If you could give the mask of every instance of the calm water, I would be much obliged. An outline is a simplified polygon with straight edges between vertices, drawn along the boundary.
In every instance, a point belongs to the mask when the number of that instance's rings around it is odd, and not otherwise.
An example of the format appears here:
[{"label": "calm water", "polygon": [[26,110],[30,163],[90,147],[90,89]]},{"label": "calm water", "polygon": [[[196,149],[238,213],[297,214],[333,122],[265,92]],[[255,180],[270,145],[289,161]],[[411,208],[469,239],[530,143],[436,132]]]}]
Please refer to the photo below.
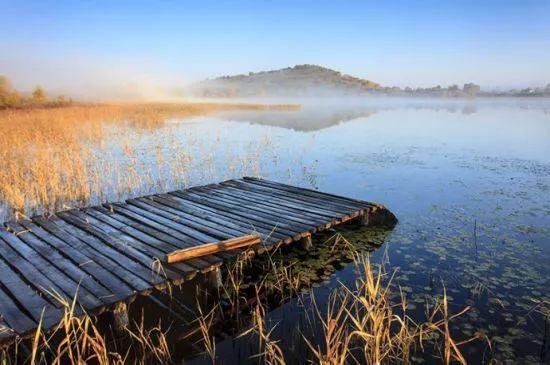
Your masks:
[{"label": "calm water", "polygon": [[[549,321],[535,310],[543,305],[548,311],[550,296],[550,102],[543,100],[512,100],[448,101],[376,99],[348,101],[305,101],[302,110],[293,112],[237,113],[180,121],[174,120],[158,130],[137,133],[132,139],[139,163],[156,165],[161,155],[168,159],[185,154],[185,179],[171,179],[169,168],[161,167],[154,174],[166,176],[163,183],[132,192],[128,195],[207,183],[244,175],[258,176],[385,204],[401,220],[374,255],[374,261],[380,260],[382,251],[387,251],[390,270],[397,270],[397,282],[405,288],[412,313],[421,318],[426,297],[440,295],[444,284],[452,301],[451,309],[456,312],[469,305],[471,309],[452,327],[459,339],[482,331],[492,342],[492,350],[480,341],[463,349],[464,353],[474,363],[489,359],[512,359],[516,362],[549,362]],[[273,323],[278,323],[277,333],[286,339],[290,350],[301,321],[298,301],[294,300],[274,309],[269,316]],[[243,340],[225,339],[218,342],[218,355],[228,363],[243,361],[254,350]],[[340,281],[351,284],[355,275],[352,265],[341,265],[324,278],[325,283],[313,291],[322,298]],[[118,147],[117,129],[113,129],[113,136],[97,154],[119,158],[121,164],[128,163]],[[288,360],[298,360],[303,349],[294,349]]]},{"label": "calm water", "polygon": [[[441,294],[444,283],[452,302],[451,308],[455,313],[467,306],[472,307],[453,328],[458,338],[465,338],[481,331],[492,341],[492,350],[480,341],[462,350],[473,363],[492,358],[536,363],[549,361],[549,321],[533,309],[541,302],[548,308],[550,297],[550,102],[542,100],[489,100],[465,102],[420,100],[406,101],[384,99],[343,103],[332,101],[317,103],[308,100],[300,112],[234,113],[220,116],[173,122],[168,127],[138,137],[146,157],[148,148],[159,146],[167,155],[175,151],[170,149],[184,144],[195,166],[188,173],[187,184],[194,185],[249,174],[381,203],[389,207],[401,220],[382,245],[388,254],[390,269],[397,269],[397,280],[405,289],[413,313],[422,318],[424,298]],[[286,340],[294,337],[301,320],[296,299],[273,310],[269,317]],[[218,342],[218,354],[228,363],[244,360],[254,350],[243,340],[226,339]],[[351,283],[355,275],[352,265],[339,267],[314,293],[322,297],[340,282]],[[384,250],[378,249],[374,256],[375,262]],[[165,189],[179,187],[174,183]]]}]

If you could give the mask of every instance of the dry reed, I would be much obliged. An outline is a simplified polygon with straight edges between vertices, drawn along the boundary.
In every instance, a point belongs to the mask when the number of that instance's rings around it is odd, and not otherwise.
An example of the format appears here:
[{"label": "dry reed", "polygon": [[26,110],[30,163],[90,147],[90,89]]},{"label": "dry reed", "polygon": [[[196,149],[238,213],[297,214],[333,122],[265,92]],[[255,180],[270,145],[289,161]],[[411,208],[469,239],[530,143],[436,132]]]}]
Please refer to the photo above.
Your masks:
[{"label": "dry reed", "polygon": [[[0,159],[4,162],[0,174],[0,201],[11,215],[19,216],[40,213],[51,212],[71,206],[83,205],[126,196],[149,189],[162,189],[166,187],[166,180],[176,181],[184,186],[190,170],[190,152],[181,149],[181,145],[148,147],[136,146],[135,133],[150,133],[153,129],[164,125],[167,119],[189,117],[236,109],[255,110],[294,108],[293,106],[273,105],[186,103],[120,103],[114,104],[73,105],[61,108],[0,110],[0,126],[4,131],[0,136]],[[168,155],[174,156],[165,161],[160,147],[165,148],[172,147]],[[114,161],[113,150],[120,151],[118,160]]]}]

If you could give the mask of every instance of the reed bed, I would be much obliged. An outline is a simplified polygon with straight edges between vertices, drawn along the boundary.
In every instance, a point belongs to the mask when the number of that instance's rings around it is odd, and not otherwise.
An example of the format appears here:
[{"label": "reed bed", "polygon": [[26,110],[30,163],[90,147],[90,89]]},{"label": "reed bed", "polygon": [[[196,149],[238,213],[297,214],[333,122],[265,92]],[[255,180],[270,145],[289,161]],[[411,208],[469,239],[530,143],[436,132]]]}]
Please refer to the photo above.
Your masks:
[{"label": "reed bed", "polygon": [[[52,212],[60,209],[127,196],[133,193],[162,188],[174,182],[184,185],[189,175],[192,155],[189,151],[172,140],[172,146],[161,145],[144,147],[135,142],[140,133],[150,135],[158,128],[166,126],[167,119],[184,118],[238,109],[256,111],[272,109],[292,109],[296,106],[271,105],[194,103],[120,103],[116,104],[78,104],[56,108],[9,109],[0,110],[0,126],[4,131],[0,136],[0,154],[3,164],[0,174],[0,201],[7,213],[5,218]],[[228,166],[254,160],[248,157],[242,160],[227,162]],[[210,153],[202,155],[206,167]],[[171,152],[166,154],[166,148],[173,148]],[[117,151],[117,158],[112,154]]]},{"label": "reed bed", "polygon": [[[307,347],[309,358],[301,360],[323,365],[364,364],[407,364],[420,357],[429,349],[429,356],[440,364],[467,363],[461,351],[462,347],[482,337],[476,336],[458,342],[453,336],[450,326],[469,310],[468,306],[456,313],[450,313],[448,299],[445,288],[440,297],[426,304],[426,319],[417,322],[409,315],[406,296],[393,281],[394,274],[387,273],[385,264],[373,266],[368,253],[360,253],[349,241],[337,234],[325,242],[334,249],[347,250],[355,257],[354,264],[358,275],[354,285],[341,284],[331,292],[324,305],[319,305],[314,293],[310,291],[303,293],[298,273],[294,273],[291,267],[275,260],[273,253],[266,253],[269,270],[254,286],[255,300],[247,300],[242,277],[249,261],[238,262],[229,267],[224,290],[233,306],[238,305],[238,311],[245,309],[249,326],[236,337],[252,336],[259,349],[250,358],[266,364],[284,364],[294,355],[284,352],[292,348]],[[299,343],[282,343],[275,330],[277,325],[268,320],[269,299],[274,293],[279,298],[278,303],[295,298],[308,319],[309,327],[300,329]],[[216,358],[210,332],[203,331],[205,351],[214,364]],[[399,293],[399,300],[392,299],[394,290]],[[208,319],[212,325],[212,313],[208,313]],[[227,321],[226,317],[220,313],[218,318]],[[265,278],[272,276],[274,281]],[[233,310],[233,316],[238,317]]]}]

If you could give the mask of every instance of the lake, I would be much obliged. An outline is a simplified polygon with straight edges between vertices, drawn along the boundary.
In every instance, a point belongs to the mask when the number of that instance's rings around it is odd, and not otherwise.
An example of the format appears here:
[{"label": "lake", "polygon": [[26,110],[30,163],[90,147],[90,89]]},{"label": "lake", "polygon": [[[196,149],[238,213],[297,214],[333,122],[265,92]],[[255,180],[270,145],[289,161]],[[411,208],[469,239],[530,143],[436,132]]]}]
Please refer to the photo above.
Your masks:
[{"label": "lake", "polygon": [[[94,148],[98,168],[106,168],[102,178],[105,194],[95,200],[114,199],[204,184],[247,175],[251,175],[384,204],[398,217],[400,223],[381,238],[381,244],[372,254],[373,264],[385,260],[388,270],[395,273],[394,283],[401,286],[410,304],[410,315],[423,318],[425,299],[440,295],[446,289],[452,313],[471,308],[453,323],[452,330],[460,340],[480,333],[491,342],[477,340],[460,348],[471,363],[508,360],[514,363],[542,363],[550,361],[550,131],[550,101],[541,99],[493,99],[463,100],[391,99],[375,98],[347,100],[300,100],[302,107],[300,111],[234,112],[182,120],[170,120],[158,128],[148,129],[111,125],[103,142]],[[293,335],[303,323],[300,299],[294,298],[272,308],[267,315],[289,351],[288,362],[304,361],[305,346],[292,343],[298,336]],[[336,266],[313,287],[313,294],[324,304],[330,291],[340,283],[354,283],[356,272],[352,263]],[[216,353],[222,363],[242,362],[256,350],[245,340],[219,336]],[[146,174],[123,190],[111,182],[130,180],[145,170]],[[415,362],[432,361],[434,353],[415,355]],[[125,176],[119,171],[132,169],[135,173]],[[203,362],[203,357],[186,360]],[[319,250],[309,255],[322,256]]]}]

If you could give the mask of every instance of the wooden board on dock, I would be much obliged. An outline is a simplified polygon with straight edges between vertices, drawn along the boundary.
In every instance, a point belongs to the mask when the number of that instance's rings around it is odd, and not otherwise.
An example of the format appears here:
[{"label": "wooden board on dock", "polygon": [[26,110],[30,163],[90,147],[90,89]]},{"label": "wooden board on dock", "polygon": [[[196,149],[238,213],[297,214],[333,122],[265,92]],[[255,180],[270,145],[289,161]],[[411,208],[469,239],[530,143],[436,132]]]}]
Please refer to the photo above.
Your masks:
[{"label": "wooden board on dock", "polygon": [[382,205],[255,178],[244,178],[189,189],[131,199],[121,202],[60,212],[48,217],[39,216],[26,220],[6,222],[0,230],[0,344],[34,333],[40,321],[46,330],[56,325],[64,314],[63,302],[70,302],[75,295],[80,308],[91,314],[97,314],[122,303],[132,301],[137,294],[147,295],[155,288],[162,289],[171,282],[177,284],[194,277],[199,271],[204,273],[219,267],[224,261],[236,258],[248,247],[260,251],[310,238],[311,234],[353,219],[369,224],[394,223],[396,218]]},{"label": "wooden board on dock", "polygon": [[259,235],[247,235],[243,236],[237,237],[231,239],[209,243],[177,250],[166,255],[165,261],[168,263],[173,263],[180,262],[195,258],[218,253],[232,251],[241,248],[247,248],[259,244],[261,240]]}]

